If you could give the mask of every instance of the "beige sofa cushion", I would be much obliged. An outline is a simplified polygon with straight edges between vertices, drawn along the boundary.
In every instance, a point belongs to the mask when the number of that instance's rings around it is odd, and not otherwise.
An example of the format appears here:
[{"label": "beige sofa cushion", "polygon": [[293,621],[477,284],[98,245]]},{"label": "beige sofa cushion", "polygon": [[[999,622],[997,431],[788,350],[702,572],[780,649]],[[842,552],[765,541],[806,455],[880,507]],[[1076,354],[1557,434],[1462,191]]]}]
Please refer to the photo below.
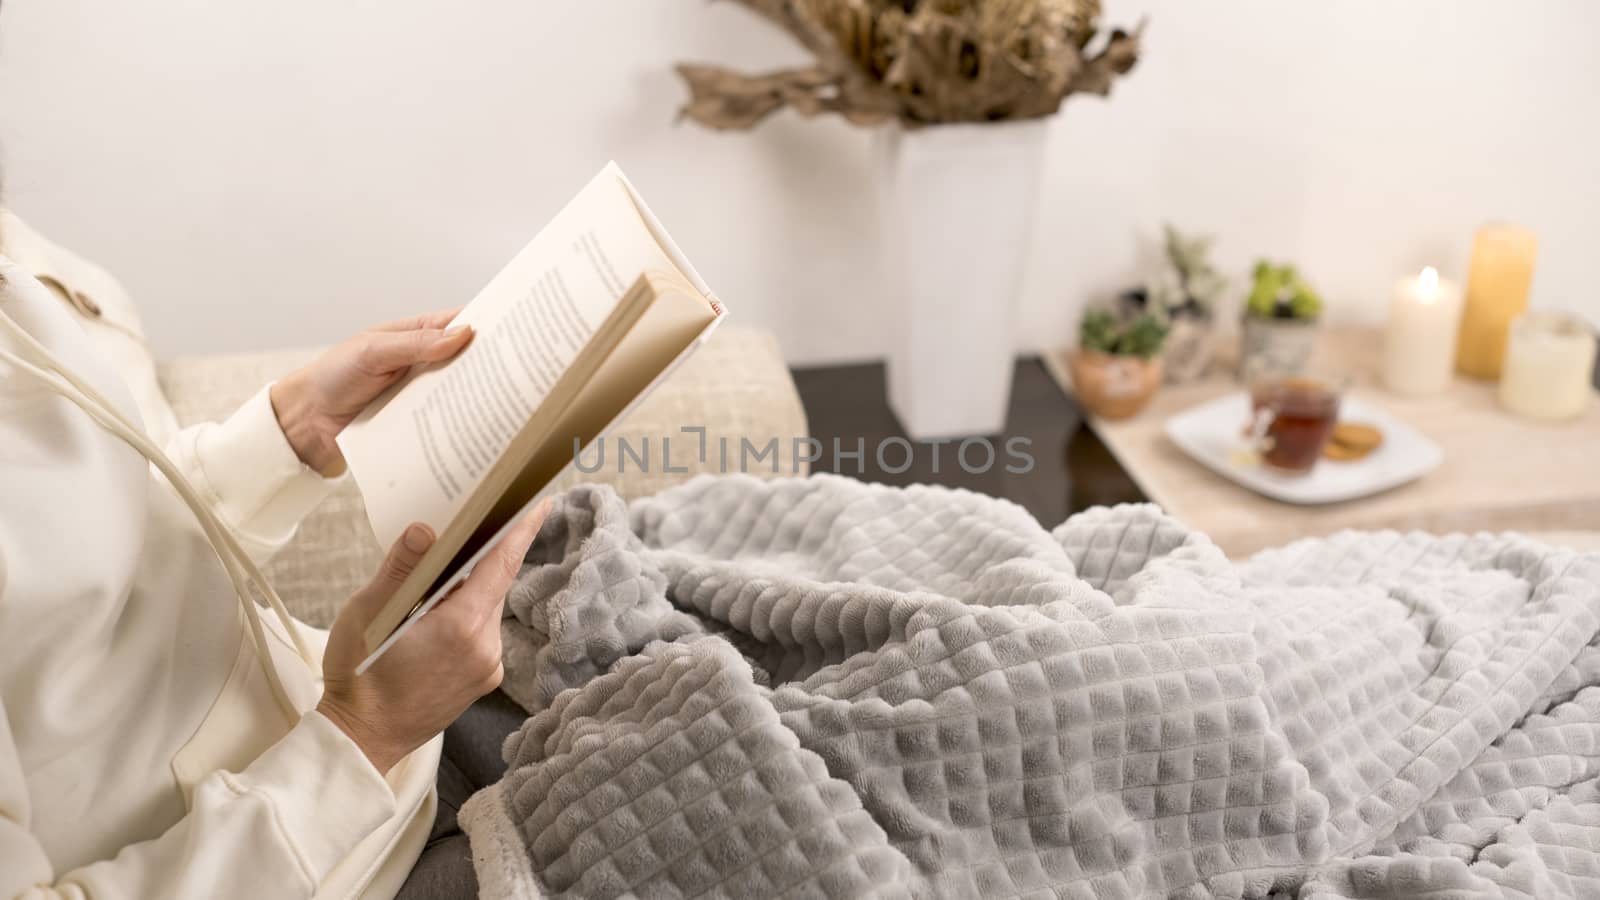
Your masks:
[{"label": "beige sofa cushion", "polygon": [[[807,435],[803,409],[775,339],[767,332],[730,325],[720,328],[707,344],[628,417],[604,447],[603,465],[591,475],[572,471],[563,483],[604,482],[629,498],[647,495],[702,473],[721,470],[721,441],[727,441],[729,470],[738,470],[741,439],[762,450],[776,438],[776,457],[767,456],[745,470],[765,477],[806,472],[806,464],[795,455],[795,440]],[[304,520],[293,542],[269,564],[266,573],[295,615],[312,624],[327,626],[344,600],[370,577],[382,556],[366,520],[364,506],[353,482],[347,481]],[[178,358],[159,365],[160,384],[182,425],[223,418],[265,384],[313,358],[319,350],[306,350]],[[683,427],[705,427],[707,451],[701,462],[699,436],[680,432]],[[663,436],[668,438],[670,468],[662,462]],[[619,460],[619,442],[626,442],[633,452]],[[585,466],[593,469],[598,455],[586,455]],[[641,469],[634,459],[647,455],[649,464]]]}]

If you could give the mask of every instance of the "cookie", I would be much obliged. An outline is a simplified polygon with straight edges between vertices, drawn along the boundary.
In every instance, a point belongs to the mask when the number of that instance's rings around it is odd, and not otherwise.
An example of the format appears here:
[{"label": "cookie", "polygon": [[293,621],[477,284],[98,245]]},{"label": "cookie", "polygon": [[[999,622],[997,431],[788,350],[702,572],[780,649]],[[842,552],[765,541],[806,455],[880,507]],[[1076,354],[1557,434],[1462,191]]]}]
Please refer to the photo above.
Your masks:
[{"label": "cookie", "polygon": [[1383,433],[1374,426],[1356,423],[1339,423],[1330,436],[1328,443],[1324,446],[1323,455],[1330,459],[1338,461],[1354,461],[1366,457],[1383,443]]},{"label": "cookie", "polygon": [[1330,441],[1323,447],[1323,456],[1331,460],[1344,462],[1358,460],[1370,454],[1371,450],[1358,450]]},{"label": "cookie", "polygon": [[1335,426],[1331,438],[1332,442],[1356,451],[1369,452],[1382,444],[1383,440],[1382,431],[1371,425],[1345,422],[1341,422]]}]

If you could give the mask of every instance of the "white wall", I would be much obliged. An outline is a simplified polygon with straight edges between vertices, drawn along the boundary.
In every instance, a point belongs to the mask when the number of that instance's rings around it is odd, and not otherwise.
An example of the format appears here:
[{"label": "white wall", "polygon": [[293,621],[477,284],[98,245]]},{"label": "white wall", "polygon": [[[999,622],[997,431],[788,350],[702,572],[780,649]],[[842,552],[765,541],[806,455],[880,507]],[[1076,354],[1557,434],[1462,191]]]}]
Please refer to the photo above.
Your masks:
[{"label": "white wall", "polygon": [[[683,58],[767,68],[804,60],[786,37],[732,4],[692,0],[340,0],[143,0],[5,0],[0,6],[0,148],[8,203],[43,230],[114,269],[142,302],[156,348],[164,354],[326,342],[375,320],[464,300],[609,156],[620,161],[738,317],[774,328],[794,362],[880,357],[894,318],[878,299],[872,170],[867,134],[836,122],[779,117],[752,134],[713,134],[672,120],[683,93],[669,65]],[[1510,6],[1487,0],[1345,0],[1339,3],[1111,1],[1109,22],[1151,14],[1146,60],[1110,101],[1075,98],[1055,123],[1033,262],[1023,299],[1024,346],[1065,340],[1084,299],[1123,285],[1161,219],[1219,232],[1223,262],[1242,271],[1259,252],[1297,260],[1347,319],[1380,314],[1393,278],[1429,263],[1461,276],[1474,225],[1493,216],[1533,225],[1544,239],[1534,302],[1580,308],[1600,319],[1591,249],[1600,235],[1600,64],[1592,50],[1600,3],[1557,0]]]}]

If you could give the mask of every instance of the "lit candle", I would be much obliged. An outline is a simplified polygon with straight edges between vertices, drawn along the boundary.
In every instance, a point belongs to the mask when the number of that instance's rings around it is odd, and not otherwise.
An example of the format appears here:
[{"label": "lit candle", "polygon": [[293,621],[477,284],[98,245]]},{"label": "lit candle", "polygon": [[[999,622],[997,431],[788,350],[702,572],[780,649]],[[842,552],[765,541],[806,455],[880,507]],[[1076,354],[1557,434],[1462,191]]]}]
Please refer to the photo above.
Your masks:
[{"label": "lit candle", "polygon": [[1569,314],[1549,311],[1533,311],[1517,319],[1511,328],[1499,391],[1501,402],[1509,410],[1530,418],[1557,420],[1575,417],[1584,411],[1594,392],[1592,384],[1596,354],[1596,335],[1583,321]]},{"label": "lit candle", "polygon": [[1405,394],[1426,394],[1444,390],[1451,383],[1463,297],[1458,285],[1440,278],[1434,267],[1427,267],[1416,277],[1403,279],[1397,284],[1386,329],[1382,376],[1389,390]]},{"label": "lit candle", "polygon": [[1527,309],[1538,241],[1535,233],[1525,228],[1508,224],[1491,224],[1479,229],[1475,236],[1467,282],[1465,312],[1460,330],[1456,364],[1462,373],[1481,378],[1500,377],[1510,322]]}]

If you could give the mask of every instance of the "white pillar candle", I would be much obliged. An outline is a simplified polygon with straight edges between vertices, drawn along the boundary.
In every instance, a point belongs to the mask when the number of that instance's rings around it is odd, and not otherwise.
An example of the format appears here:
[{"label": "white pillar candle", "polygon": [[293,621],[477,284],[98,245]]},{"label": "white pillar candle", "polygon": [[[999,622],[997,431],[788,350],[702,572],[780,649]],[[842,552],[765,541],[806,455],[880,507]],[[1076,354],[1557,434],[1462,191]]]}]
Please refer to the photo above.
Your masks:
[{"label": "white pillar candle", "polygon": [[1427,267],[1416,277],[1403,279],[1397,284],[1386,329],[1382,374],[1385,385],[1394,392],[1406,394],[1427,394],[1444,390],[1451,383],[1462,307],[1462,293],[1456,284],[1440,278],[1435,268]]},{"label": "white pillar candle", "polygon": [[1576,417],[1584,411],[1594,392],[1592,384],[1596,355],[1596,336],[1582,320],[1569,314],[1549,311],[1535,311],[1522,314],[1511,326],[1499,390],[1501,403],[1514,413],[1531,418],[1553,420]]}]

